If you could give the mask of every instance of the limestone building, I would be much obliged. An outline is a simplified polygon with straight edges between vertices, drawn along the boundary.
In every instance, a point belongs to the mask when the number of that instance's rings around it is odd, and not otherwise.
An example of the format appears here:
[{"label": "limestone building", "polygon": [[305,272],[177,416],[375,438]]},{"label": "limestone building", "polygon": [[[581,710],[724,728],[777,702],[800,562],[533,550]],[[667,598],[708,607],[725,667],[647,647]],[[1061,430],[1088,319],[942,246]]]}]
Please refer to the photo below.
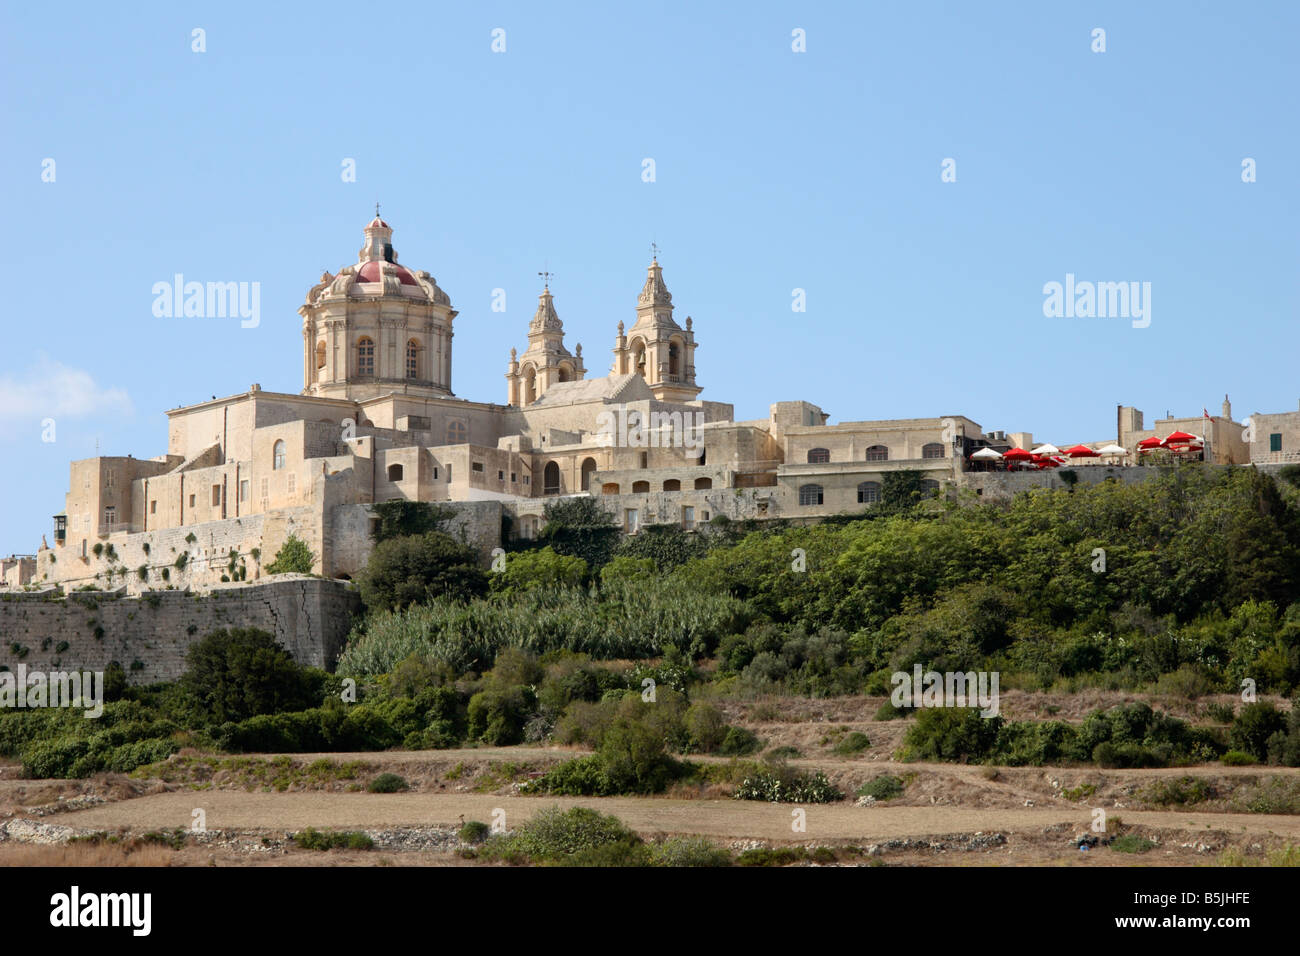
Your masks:
[{"label": "limestone building", "polygon": [[867,508],[879,501],[886,474],[901,469],[922,471],[926,488],[936,492],[961,479],[969,452],[984,445],[1008,447],[1005,433],[984,434],[979,424],[963,415],[827,424],[829,413],[806,401],[777,401],[763,420],[737,421],[731,404],[701,399],[694,320],[678,321],[662,267],[654,257],[633,305],[630,328],[618,321],[609,373],[589,378],[580,344],[570,352],[550,285],[541,290],[523,351],[510,350],[504,404],[460,399],[453,390],[453,340],[457,309],[430,273],[400,265],[390,225],[377,217],[366,225],[358,260],[312,284],[301,308],[303,389],[297,394],[267,392],[255,384],[243,392],[169,411],[166,453],[154,457],[104,456],[73,462],[64,507],[54,518],[54,535],[21,570],[23,581],[152,589],[255,580],[290,533],[306,541],[316,556],[318,574],[349,577],[363,565],[370,549],[371,504],[395,499],[456,503],[470,538],[487,551],[503,534],[535,536],[546,501],[562,495],[594,495],[630,534],[647,524],[672,522],[691,530],[714,518],[812,518]]}]

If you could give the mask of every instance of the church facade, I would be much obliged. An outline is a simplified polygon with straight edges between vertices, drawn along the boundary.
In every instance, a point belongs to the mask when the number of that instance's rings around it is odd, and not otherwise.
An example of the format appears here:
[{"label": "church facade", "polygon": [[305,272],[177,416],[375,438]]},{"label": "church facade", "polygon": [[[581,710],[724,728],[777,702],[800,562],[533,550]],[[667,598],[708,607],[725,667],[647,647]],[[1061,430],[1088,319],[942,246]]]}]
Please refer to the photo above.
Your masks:
[{"label": "church facade", "polygon": [[[618,322],[608,373],[590,377],[579,345],[570,352],[553,295],[543,287],[521,351],[511,349],[502,404],[461,399],[454,394],[452,350],[457,312],[432,275],[399,264],[390,226],[377,216],[367,225],[357,262],[319,277],[301,307],[304,387],[296,394],[266,392],[254,383],[245,392],[168,411],[167,451],[153,458],[99,457],[72,462],[66,503],[27,577],[38,584],[126,586],[130,592],[169,586],[203,586],[256,579],[291,533],[309,544],[317,558],[316,574],[345,578],[359,571],[369,550],[368,505],[393,499],[458,504],[513,536],[536,536],[546,502],[565,495],[594,495],[629,534],[648,524],[675,523],[692,530],[714,518],[812,518],[864,509],[879,500],[885,474],[894,469],[918,470],[932,492],[959,481],[971,449],[1009,442],[962,415],[827,425],[828,414],[808,401],[777,401],[763,420],[737,421],[731,404],[703,399],[693,318],[679,322],[658,258],[649,263],[630,327]],[[480,544],[499,533],[482,525]]]}]

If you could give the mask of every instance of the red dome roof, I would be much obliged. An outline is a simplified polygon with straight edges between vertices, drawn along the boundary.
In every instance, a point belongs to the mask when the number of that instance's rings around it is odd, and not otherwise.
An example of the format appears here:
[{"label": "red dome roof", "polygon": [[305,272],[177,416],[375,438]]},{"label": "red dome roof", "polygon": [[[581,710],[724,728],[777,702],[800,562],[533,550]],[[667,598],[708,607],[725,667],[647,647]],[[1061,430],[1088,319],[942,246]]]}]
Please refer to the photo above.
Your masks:
[{"label": "red dome roof", "polygon": [[[368,261],[357,270],[357,281],[368,283],[379,282],[383,280],[382,263],[378,261]],[[415,278],[402,266],[393,263],[401,285],[417,285]]]}]

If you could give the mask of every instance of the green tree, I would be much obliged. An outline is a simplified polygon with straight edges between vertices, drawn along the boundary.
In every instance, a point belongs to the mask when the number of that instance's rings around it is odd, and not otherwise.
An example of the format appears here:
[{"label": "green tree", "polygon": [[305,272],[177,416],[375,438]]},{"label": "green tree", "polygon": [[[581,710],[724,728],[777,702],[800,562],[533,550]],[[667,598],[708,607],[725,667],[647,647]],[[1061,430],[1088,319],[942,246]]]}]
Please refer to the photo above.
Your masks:
[{"label": "green tree", "polygon": [[307,709],[315,704],[318,688],[311,672],[298,664],[272,634],[256,628],[234,628],[215,631],[190,647],[186,655],[187,669],[179,680],[184,698],[200,718],[212,724],[240,721],[256,715]]},{"label": "green tree", "polygon": [[372,552],[366,567],[358,576],[363,602],[370,612],[401,609],[411,605],[427,603],[441,597],[461,602],[487,593],[487,578],[479,563],[478,554],[473,548],[458,542],[445,533],[435,531],[416,536],[393,538],[379,543]]},{"label": "green tree", "polygon": [[269,574],[286,573],[297,573],[310,574],[315,563],[315,556],[307,544],[291,533],[283,543],[274,560],[266,569]]},{"label": "green tree", "polygon": [[518,552],[507,556],[504,563],[504,570],[490,575],[492,589],[509,593],[526,591],[542,587],[580,587],[587,575],[587,564],[582,558],[558,553],[548,546],[539,550]]}]

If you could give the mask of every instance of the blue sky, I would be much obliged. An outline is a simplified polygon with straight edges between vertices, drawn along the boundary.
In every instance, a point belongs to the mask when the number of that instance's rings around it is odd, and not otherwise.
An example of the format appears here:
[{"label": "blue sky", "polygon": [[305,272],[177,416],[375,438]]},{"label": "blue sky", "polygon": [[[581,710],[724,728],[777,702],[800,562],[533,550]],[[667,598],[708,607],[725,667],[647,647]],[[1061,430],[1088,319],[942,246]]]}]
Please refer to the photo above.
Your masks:
[{"label": "blue sky", "polygon": [[[166,452],[165,409],[247,389],[300,390],[302,341],[297,307],[321,271],[352,263],[377,198],[404,266],[431,271],[457,307],[453,386],[461,397],[502,403],[509,347],[522,348],[544,264],[571,347],[581,341],[591,375],[607,373],[617,321],[631,322],[653,239],[681,320],[694,316],[702,398],[734,403],[738,418],[765,417],[770,401],[809,399],[841,420],[967,414],[988,429],[1025,430],[1058,444],[1113,437],[1116,403],[1189,416],[1231,394],[1236,415],[1297,408],[1298,233],[1297,4],[1281,3],[605,4],[7,5],[1,21],[3,257],[8,273],[0,410],[0,553],[34,551],[63,502],[69,461],[96,453],[153,456]],[[155,318],[151,286],[179,272],[191,280],[260,282],[261,324],[249,330],[236,319]],[[1070,272],[1081,280],[1151,282],[1151,322],[1043,317],[1043,285]],[[507,312],[491,312],[492,289],[507,290]],[[1256,160],[1258,182],[1241,182],[1243,158]],[[957,182],[940,182],[943,159],[955,159]],[[191,52],[193,28],[206,31],[206,53]],[[492,53],[492,29],[505,29],[506,52]],[[791,51],[793,29],[806,30],[806,53]],[[806,313],[791,311],[793,289],[806,290]],[[42,419],[56,419],[56,441],[42,442]],[[1106,29],[1106,52],[1091,51],[1095,27]],[[341,179],[344,159],[356,160],[356,183]],[[655,183],[642,182],[643,159],[655,160]],[[44,159],[55,159],[55,182],[42,182]]]}]

